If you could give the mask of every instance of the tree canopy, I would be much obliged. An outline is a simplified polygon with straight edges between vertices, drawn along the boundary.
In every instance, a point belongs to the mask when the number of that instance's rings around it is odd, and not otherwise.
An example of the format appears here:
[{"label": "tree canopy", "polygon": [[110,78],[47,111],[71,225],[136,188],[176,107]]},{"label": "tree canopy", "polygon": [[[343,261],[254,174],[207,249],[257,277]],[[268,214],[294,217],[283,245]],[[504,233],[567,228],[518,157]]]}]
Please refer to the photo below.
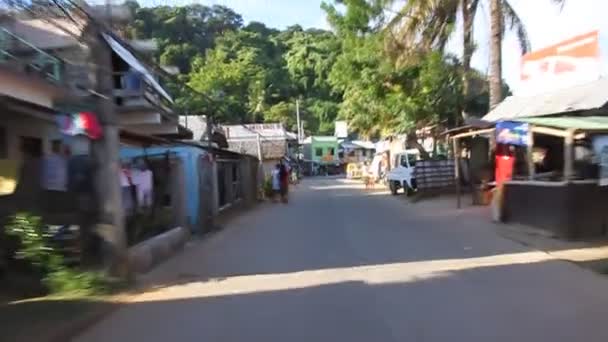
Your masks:
[{"label": "tree canopy", "polygon": [[463,82],[462,62],[457,58],[432,49],[419,54],[414,63],[398,63],[387,48],[389,30],[385,24],[385,7],[389,0],[342,0],[322,4],[333,30],[307,29],[295,25],[282,30],[275,29],[258,22],[244,23],[241,15],[226,7],[204,5],[140,7],[134,2],[130,3],[135,19],[126,30],[132,38],[157,40],[159,48],[155,58],[159,64],[179,67],[181,81],[172,85],[180,110],[187,114],[211,114],[221,123],[281,122],[290,130],[296,130],[296,111],[298,106],[306,134],[332,134],[336,118],[348,120],[350,128],[363,136],[376,137],[384,134],[409,133],[424,125],[456,124],[463,108],[483,114],[487,107],[487,83],[481,72],[471,71],[473,96],[465,99],[462,94]]}]

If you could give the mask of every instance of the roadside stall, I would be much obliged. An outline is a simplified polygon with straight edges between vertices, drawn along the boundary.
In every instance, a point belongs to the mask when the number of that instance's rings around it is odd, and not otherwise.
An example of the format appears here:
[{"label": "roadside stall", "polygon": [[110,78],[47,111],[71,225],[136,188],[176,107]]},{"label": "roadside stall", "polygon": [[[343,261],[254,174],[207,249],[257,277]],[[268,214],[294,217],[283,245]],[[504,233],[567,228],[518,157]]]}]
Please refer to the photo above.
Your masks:
[{"label": "roadside stall", "polygon": [[[608,80],[602,79],[584,85],[531,97],[509,97],[482,119],[492,124],[493,128],[477,129],[451,136],[456,157],[461,158],[461,138],[486,135],[494,161],[494,180],[491,184],[497,186],[493,203],[497,219],[527,224],[549,230],[562,238],[575,239],[606,235],[608,220],[603,204],[608,198],[608,170]],[[462,167],[456,167],[457,178],[462,177]]]}]

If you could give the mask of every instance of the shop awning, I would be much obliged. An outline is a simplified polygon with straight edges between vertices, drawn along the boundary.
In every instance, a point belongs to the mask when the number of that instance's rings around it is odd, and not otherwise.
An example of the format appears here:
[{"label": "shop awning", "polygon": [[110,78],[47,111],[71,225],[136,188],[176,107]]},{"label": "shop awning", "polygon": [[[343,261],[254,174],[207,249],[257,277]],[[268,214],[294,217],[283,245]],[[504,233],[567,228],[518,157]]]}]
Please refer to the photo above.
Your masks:
[{"label": "shop awning", "polygon": [[569,88],[537,95],[524,97],[520,96],[511,96],[507,98],[491,111],[482,118],[482,120],[493,122],[510,120],[517,121],[525,117],[534,117],[576,112],[593,110],[603,108],[608,102],[608,78],[602,78],[596,81]]},{"label": "shop awning", "polygon": [[151,84],[154,89],[165,98],[172,103],[174,102],[171,97],[158,82],[154,77],[142,63],[127,49],[123,46],[115,39],[111,36],[104,33],[103,36],[110,46],[114,52],[130,66],[144,77],[147,82]]},{"label": "shop awning", "polygon": [[574,129],[592,131],[594,130],[599,131],[608,131],[608,116],[582,116],[580,117],[568,116],[562,117],[538,117],[520,118],[515,121],[530,123],[534,125],[543,126],[566,129]]}]

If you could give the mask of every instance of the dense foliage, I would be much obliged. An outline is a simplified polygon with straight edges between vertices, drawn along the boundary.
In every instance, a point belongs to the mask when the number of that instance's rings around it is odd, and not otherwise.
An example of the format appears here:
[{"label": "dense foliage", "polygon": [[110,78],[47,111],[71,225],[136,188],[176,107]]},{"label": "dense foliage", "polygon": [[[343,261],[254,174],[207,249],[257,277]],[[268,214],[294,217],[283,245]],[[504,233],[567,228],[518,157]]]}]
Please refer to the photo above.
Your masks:
[{"label": "dense foliage", "polygon": [[210,113],[223,123],[283,122],[289,130],[296,130],[296,110],[298,105],[307,134],[331,134],[336,118],[348,120],[350,127],[361,135],[369,137],[395,133],[411,133],[418,127],[439,124],[456,125],[464,108],[483,114],[487,108],[487,85],[483,75],[473,70],[469,72],[474,88],[466,99],[463,95],[463,67],[459,60],[440,51],[416,51],[416,58],[402,64],[391,54],[398,50],[386,48],[389,32],[384,24],[385,5],[391,1],[341,0],[322,4],[333,30],[306,29],[296,25],[279,31],[256,21],[245,25],[241,16],[230,9],[222,6],[191,5],[182,7],[168,6],[144,8],[131,1],[135,19],[126,31],[134,38],[157,40],[160,48],[156,57],[160,64],[178,66],[181,80],[197,92],[186,91],[187,87],[175,87],[177,102],[184,112],[192,114]]},{"label": "dense foliage", "polygon": [[63,256],[51,243],[51,235],[45,229],[40,218],[27,214],[16,214],[11,223],[5,227],[7,235],[17,238],[21,246],[16,257],[27,261],[37,271],[43,275],[43,283],[52,294],[78,294],[87,295],[103,293],[109,290],[111,285],[108,279],[100,273],[75,269],[66,266]]}]

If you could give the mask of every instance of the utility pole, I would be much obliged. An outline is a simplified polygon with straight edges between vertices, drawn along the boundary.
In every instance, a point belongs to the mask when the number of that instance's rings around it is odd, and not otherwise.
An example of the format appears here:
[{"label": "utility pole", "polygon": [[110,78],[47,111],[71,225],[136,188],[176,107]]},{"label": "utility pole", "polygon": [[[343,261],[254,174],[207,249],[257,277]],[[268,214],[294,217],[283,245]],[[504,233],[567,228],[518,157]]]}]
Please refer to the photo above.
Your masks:
[{"label": "utility pole", "polygon": [[212,140],[213,130],[212,132],[213,124],[210,114],[205,115],[206,123],[206,134],[207,144],[206,142],[208,157],[208,164],[206,170],[202,170],[204,173],[203,183],[204,193],[209,194],[208,201],[204,201],[204,213],[206,217],[206,224],[209,232],[216,229],[215,224],[215,204],[214,169],[214,158]]},{"label": "utility pole", "polygon": [[256,132],[257,148],[258,158],[261,165],[263,161],[262,153],[261,138],[260,134]]},{"label": "utility pole", "polygon": [[[96,166],[95,178],[96,192],[100,214],[97,232],[102,238],[104,242],[103,250],[105,264],[111,274],[122,278],[129,275],[124,217],[124,211],[122,205],[122,197],[119,179],[120,170],[119,155],[119,130],[114,101],[113,92],[114,87],[112,73],[111,51],[102,34],[103,30],[102,26],[90,19],[86,31],[87,43],[90,48],[89,55],[90,62],[95,74],[96,108],[96,112],[103,131],[103,137],[97,141],[93,141],[91,150]],[[110,2],[106,1],[106,13],[110,16]]]},{"label": "utility pole", "polygon": [[298,144],[301,142],[302,138],[301,127],[301,123],[299,105],[299,99],[296,99],[296,106],[297,124],[297,136]]}]

